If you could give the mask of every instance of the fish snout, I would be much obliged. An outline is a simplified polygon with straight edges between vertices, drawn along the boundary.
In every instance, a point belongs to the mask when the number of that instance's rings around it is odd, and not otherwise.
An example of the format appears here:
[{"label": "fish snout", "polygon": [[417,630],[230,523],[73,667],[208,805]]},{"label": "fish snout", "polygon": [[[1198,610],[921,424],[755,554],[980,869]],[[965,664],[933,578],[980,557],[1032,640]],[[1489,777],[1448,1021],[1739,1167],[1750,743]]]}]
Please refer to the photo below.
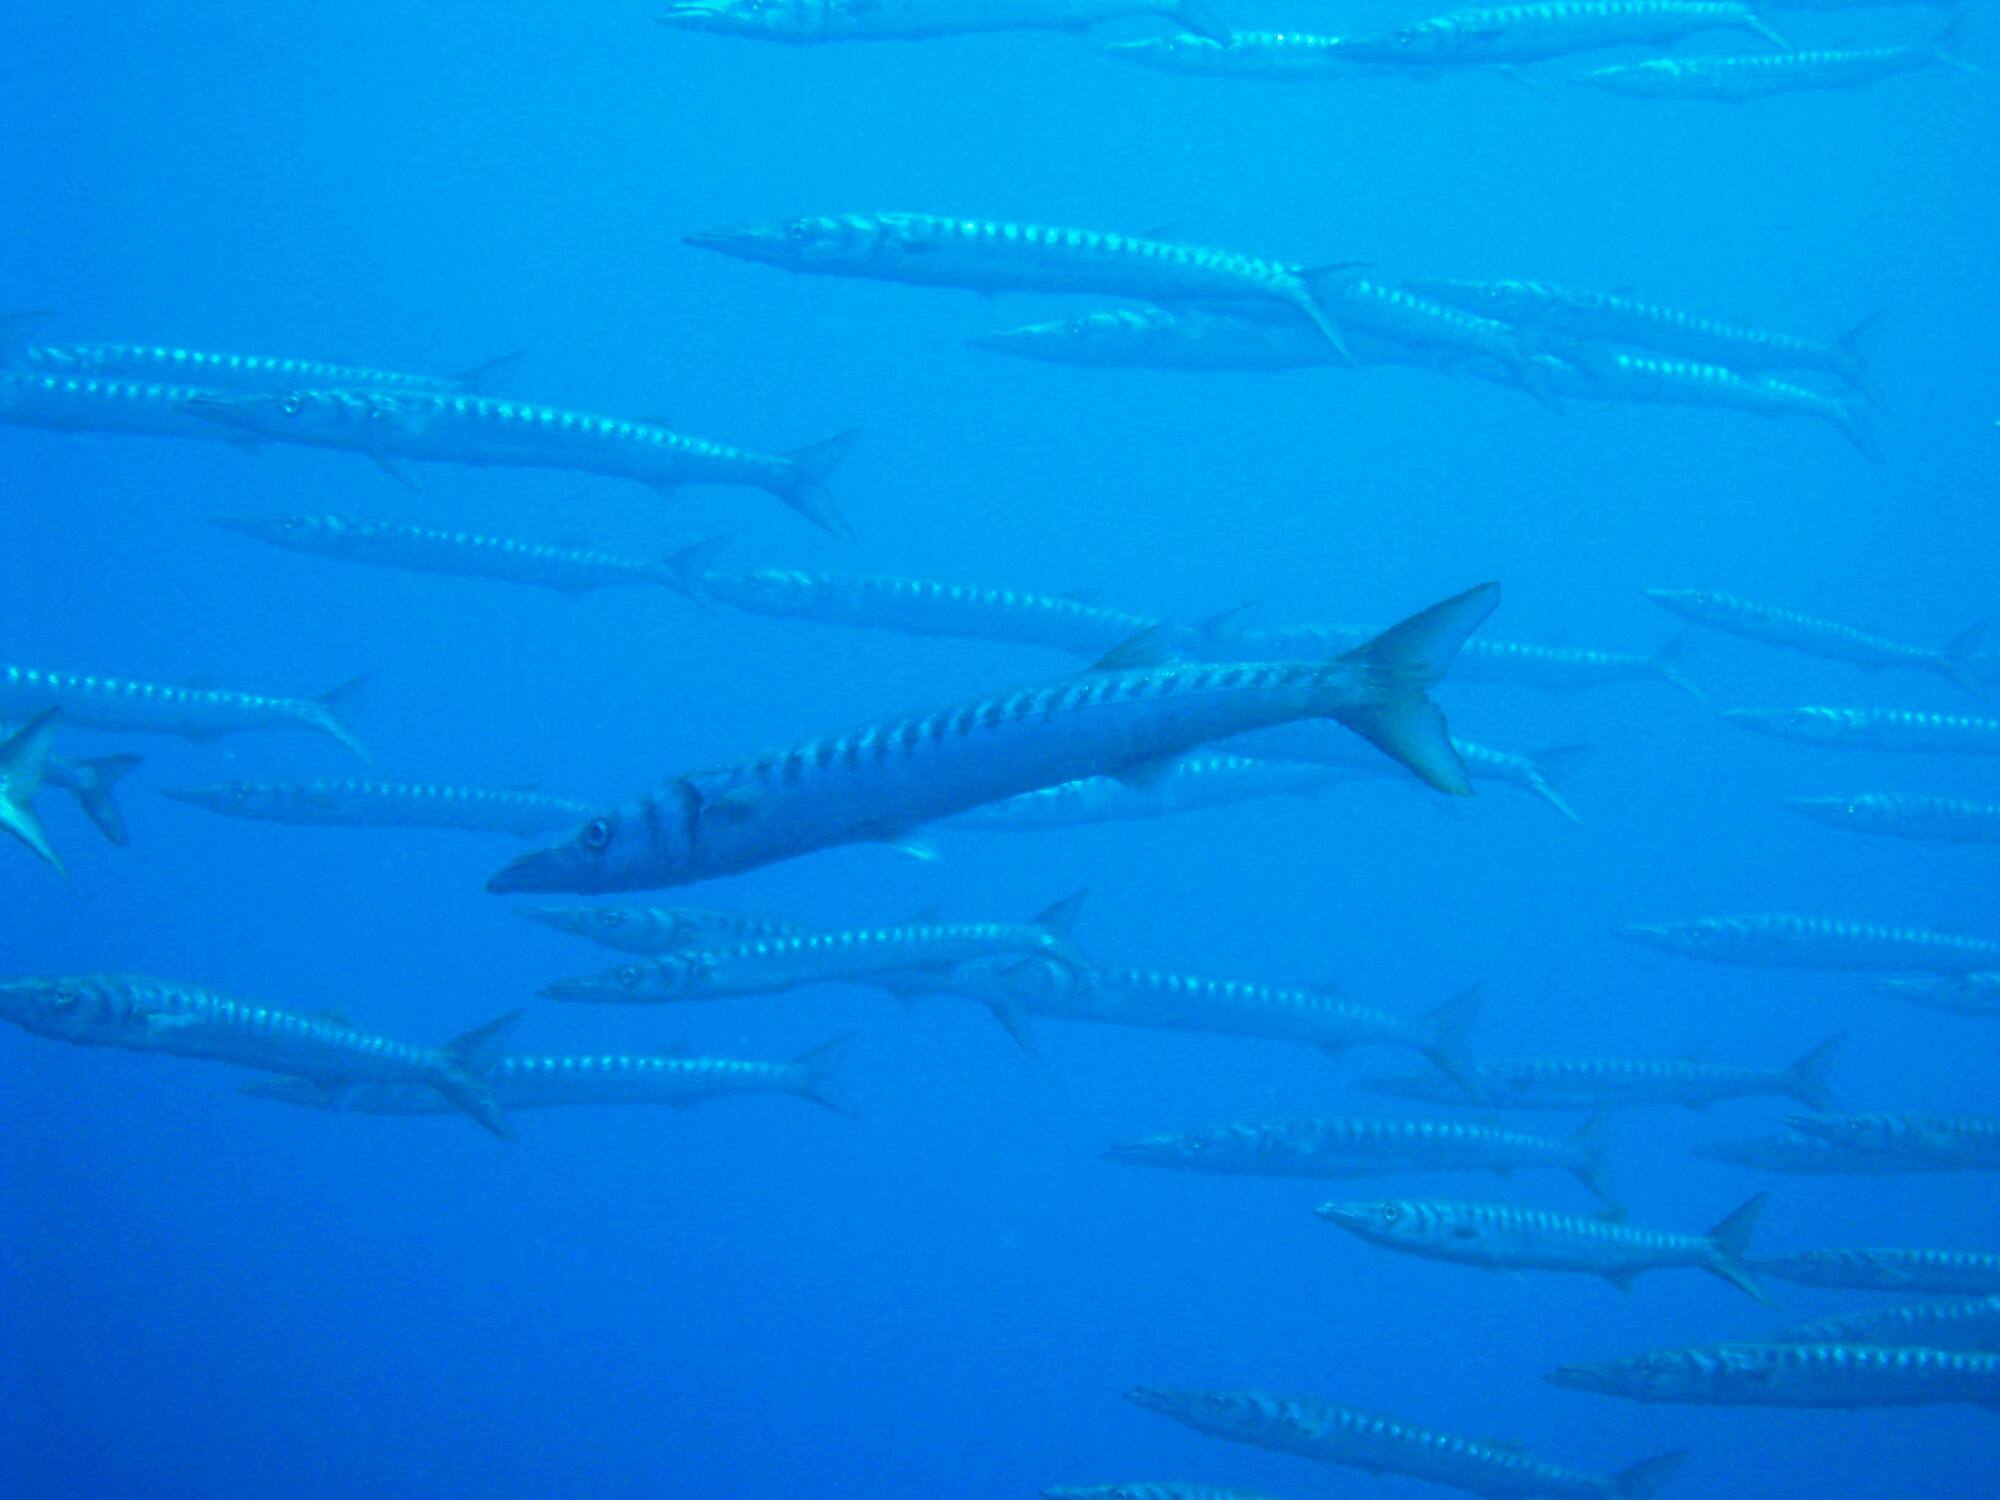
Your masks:
[{"label": "fish snout", "polygon": [[1613,1384],[1612,1377],[1613,1366],[1600,1363],[1576,1363],[1558,1367],[1542,1376],[1545,1382],[1566,1389],[1593,1391],[1609,1390]]},{"label": "fish snout", "polygon": [[1363,1204],[1334,1202],[1321,1205],[1315,1211],[1316,1216],[1323,1220],[1353,1232],[1361,1232],[1373,1223],[1374,1217],[1368,1206]]}]

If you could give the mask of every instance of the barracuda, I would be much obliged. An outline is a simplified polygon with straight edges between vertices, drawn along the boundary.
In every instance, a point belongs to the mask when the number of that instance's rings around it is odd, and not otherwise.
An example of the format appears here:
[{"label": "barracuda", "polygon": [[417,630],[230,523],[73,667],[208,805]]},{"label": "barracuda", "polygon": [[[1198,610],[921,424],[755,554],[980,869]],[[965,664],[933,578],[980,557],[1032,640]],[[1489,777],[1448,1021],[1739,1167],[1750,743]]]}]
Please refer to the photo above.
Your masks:
[{"label": "barracuda", "polygon": [[1627,1359],[1565,1366],[1546,1377],[1555,1385],[1647,1402],[1841,1409],[1962,1403],[2000,1408],[2000,1356],[1920,1347],[1889,1348],[1857,1344],[1732,1343],[1659,1350]]},{"label": "barracuda", "polygon": [[24,718],[56,707],[67,725],[93,729],[178,736],[199,741],[237,733],[281,729],[304,729],[331,737],[366,761],[368,754],[340,717],[355,707],[366,682],[365,676],[352,679],[315,699],[289,699],[229,690],[157,684],[12,666],[0,667],[0,717]]},{"label": "barracuda", "polygon": [[1821,1114],[1795,1117],[1787,1122],[1793,1130],[1852,1151],[1911,1159],[1941,1170],[2000,1170],[2000,1117],[1979,1115],[1901,1114],[1875,1113],[1867,1114]]},{"label": "barracuda", "polygon": [[342,778],[318,778],[292,782],[233,781],[161,791],[165,797],[221,814],[256,821],[318,826],[424,828],[508,833],[525,838],[572,826],[590,811],[588,804],[525,790],[424,783],[402,783]]},{"label": "barracuda", "polygon": [[[510,1055],[499,1057],[484,1077],[500,1107],[506,1110],[635,1104],[684,1107],[727,1096],[777,1093],[794,1096],[852,1118],[855,1113],[833,1087],[833,1077],[852,1036],[843,1036],[806,1052],[786,1063],[664,1054],[558,1055]],[[452,1108],[428,1088],[378,1083],[345,1090],[324,1088],[302,1079],[256,1080],[242,1087],[245,1094],[308,1107],[365,1114],[397,1115],[446,1113]]]},{"label": "barracuda", "polygon": [[1702,1236],[1642,1229],[1615,1222],[1504,1205],[1443,1200],[1400,1200],[1326,1204],[1317,1215],[1369,1242],[1418,1256],[1494,1269],[1537,1269],[1600,1276],[1625,1291],[1642,1271],[1677,1268],[1699,1269],[1713,1274],[1765,1305],[1772,1305],[1743,1261],[1749,1238],[1767,1196],[1759,1193]]},{"label": "barracuda", "polygon": [[0,982],[0,1016],[35,1034],[72,1043],[225,1062],[312,1081],[335,1091],[370,1084],[402,1084],[430,1089],[494,1134],[511,1140],[511,1129],[484,1078],[517,1011],[464,1035],[441,1048],[415,1046],[356,1029],[345,1020],[256,1006],[196,987],[134,975],[106,974],[74,977],[26,977]]},{"label": "barracuda", "polygon": [[1810,1137],[1790,1133],[1764,1137],[1704,1144],[1689,1148],[1692,1157],[1761,1171],[1793,1175],[1836,1176],[1883,1176],[1927,1173],[1943,1170],[1922,1162],[1847,1149]]},{"label": "barracuda", "polygon": [[1496,1125],[1359,1116],[1236,1123],[1183,1134],[1157,1135],[1109,1149],[1109,1160],[1211,1174],[1337,1179],[1421,1172],[1490,1171],[1505,1175],[1517,1170],[1546,1169],[1567,1171],[1608,1205],[1616,1200],[1606,1180],[1603,1156],[1606,1116],[1600,1111],[1568,1139],[1540,1136]]},{"label": "barracuda", "polygon": [[1883,980],[1878,986],[1883,992],[1925,1008],[1956,1014],[1986,1018],[2000,1016],[2000,970],[1944,976],[1926,976]]},{"label": "barracuda", "polygon": [[683,949],[724,946],[766,938],[797,936],[825,929],[787,919],[729,911],[659,907],[542,906],[516,909],[516,915],[566,934],[587,938],[614,950],[648,957]]},{"label": "barracuda", "polygon": [[1872,670],[1898,667],[1930,672],[1974,693],[1983,692],[1992,673],[1990,658],[1982,661],[1980,650],[1986,631],[1983,624],[1969,628],[1938,649],[1907,645],[1848,626],[1717,591],[1648,589],[1646,596],[1684,619],[1727,633]]},{"label": "barracuda", "polygon": [[1355,273],[1350,263],[1310,268],[1169,240],[1082,229],[893,212],[803,217],[773,226],[699,233],[685,238],[686,244],[793,271],[984,291],[1013,290],[1112,295],[1152,301],[1246,300],[1291,306],[1313,322],[1343,359],[1349,359],[1333,304]]},{"label": "barracuda", "polygon": [[[68,793],[107,841],[122,848],[131,841],[123,813],[113,795],[116,784],[143,762],[140,756],[125,754],[88,758],[63,757],[50,752],[43,758],[41,784]],[[0,725],[0,740],[19,735],[19,729]]]},{"label": "barracuda", "polygon": [[2000,1352],[2000,1296],[1946,1298],[1867,1312],[1828,1317],[1797,1325],[1772,1335],[1771,1342],[1802,1344],[1833,1344]]},{"label": "barracuda", "polygon": [[1342,50],[1356,60],[1411,67],[1529,63],[1583,51],[1647,43],[1662,44],[1711,30],[1748,30],[1781,49],[1787,46],[1750,5],[1732,0],[1547,0],[1543,3],[1461,10],[1382,33],[1345,39]]},{"label": "barracuda", "polygon": [[1319,80],[1331,77],[1358,76],[1372,70],[1346,60],[1340,52],[1344,39],[1334,35],[1273,31],[1236,31],[1226,37],[1214,38],[1191,33],[1110,43],[1101,49],[1106,55],[1163,72],[1209,77],[1267,80]]},{"label": "barracuda", "polygon": [[1267,1495],[1237,1489],[1224,1489],[1207,1484],[1153,1483],[1045,1487],[1040,1492],[1041,1500],[1271,1500]]},{"label": "barracuda", "polygon": [[284,393],[302,389],[335,388],[401,389],[439,393],[480,390],[488,379],[520,359],[514,352],[449,376],[430,376],[296,358],[208,352],[170,346],[106,343],[0,346],[0,370],[221,391]]},{"label": "barracuda", "polygon": [[[1086,368],[1261,372],[1345,365],[1311,321],[1301,316],[1269,318],[1248,315],[1247,310],[1221,310],[1192,306],[1183,308],[1148,307],[1102,310],[978,335],[965,340],[970,347],[1021,358]],[[1363,336],[1347,340],[1352,363],[1358,366],[1432,362],[1399,345]]]},{"label": "barracuda", "polygon": [[1486,585],[1423,612],[1337,661],[1316,664],[1160,665],[1161,644],[1143,637],[1118,650],[1083,677],[794,745],[736,765],[691,773],[587,823],[569,843],[518,859],[487,882],[491,892],[602,892],[679,885],[742,871],[843,843],[890,838],[966,809],[1033,789],[1106,773],[1144,781],[1195,745],[1300,717],[1334,717],[1405,763],[1439,790],[1462,794],[1468,789],[1441,716],[1424,692],[1448,667],[1458,645],[1497,605],[1498,585]]},{"label": "barracuda", "polygon": [[683,592],[677,561],[681,554],[655,561],[623,557],[582,547],[540,544],[513,539],[336,515],[285,515],[212,518],[215,525],[287,550],[363,564],[454,576],[484,578],[551,589],[572,597],[610,586],[660,586]]},{"label": "barracuda", "polygon": [[1209,12],[1204,0],[677,0],[660,19],[665,25],[791,43],[936,39],[945,36],[1025,30],[1080,32],[1105,22],[1129,17],[1160,16],[1216,41],[1228,41],[1229,30]]},{"label": "barracuda", "polygon": [[1755,1258],[1750,1264],[1754,1272],[1804,1286],[1849,1290],[1891,1291],[1941,1295],[1988,1295],[2000,1293],[2000,1255],[1985,1252],[1891,1247],[1818,1249],[1784,1256]]},{"label": "barracuda", "polygon": [[1853,89],[1893,76],[1940,67],[1981,77],[1985,73],[1960,55],[1967,16],[1962,12],[1931,43],[1863,48],[1806,50],[1768,55],[1656,58],[1635,64],[1598,68],[1571,81],[1630,97],[1709,100],[1735,102],[1790,92]]},{"label": "barracuda", "polygon": [[1843,830],[1915,840],[1975,844],[2000,844],[2000,803],[1915,794],[1885,793],[1813,798],[1788,798],[1785,805],[1814,821]]},{"label": "barracuda", "polygon": [[1720,364],[1576,347],[1566,351],[1587,378],[1572,394],[1623,403],[1705,407],[1740,411],[1766,417],[1805,417],[1832,425],[1869,462],[1882,463],[1864,404],[1859,398],[1838,397],[1768,375],[1750,377]]},{"label": "barracuda", "polygon": [[1619,937],[1686,957],[1737,965],[1810,968],[1853,971],[1927,971],[1960,973],[2000,968],[2000,942],[1968,936],[1864,922],[1784,914],[1763,914],[1699,919],[1675,924],[1635,925],[1619,930]]},{"label": "barracuda", "polygon": [[1800,742],[1886,752],[2000,755],[2000,720],[1899,709],[1814,707],[1783,709],[1741,709],[1724,711],[1722,718],[1742,729]]},{"label": "barracuda", "polygon": [[255,438],[248,433],[222,428],[192,412],[187,404],[210,394],[202,388],[79,376],[0,373],[0,423],[62,431],[187,438],[248,448],[257,446]]},{"label": "barracuda", "polygon": [[468,465],[546,468],[633,480],[670,497],[682,485],[710,484],[759,488],[836,536],[852,537],[824,484],[859,435],[852,431],[784,455],[766,455],[675,432],[661,425],[474,395],[324,388],[277,394],[197,394],[182,401],[181,410],[224,431],[246,433],[290,443],[362,453],[404,483],[414,483],[413,464],[427,459]]},{"label": "barracuda", "polygon": [[938,829],[1006,833],[1040,832],[1099,823],[1146,820],[1275,797],[1311,796],[1336,783],[1352,779],[1352,773],[1342,768],[1223,755],[1193,755],[1180,759],[1155,785],[1134,787],[1108,776],[1063,783],[972,809],[934,825]]},{"label": "barracuda", "polygon": [[1401,1475],[1505,1500],[1650,1500],[1678,1470],[1687,1455],[1677,1451],[1642,1462],[1614,1475],[1575,1470],[1534,1458],[1514,1446],[1458,1436],[1382,1415],[1313,1398],[1267,1394],[1140,1387],[1126,1393],[1132,1403],[1218,1438],[1373,1473]]},{"label": "barracuda", "polygon": [[[1845,1035],[1828,1038],[1785,1069],[1759,1069],[1693,1060],[1550,1056],[1481,1060],[1477,1066],[1480,1097],[1492,1107],[1515,1109],[1593,1109],[1610,1106],[1663,1105],[1702,1109],[1721,1101],[1762,1096],[1790,1097],[1815,1109],[1832,1108],[1827,1079]],[[1431,1103],[1467,1104],[1475,1101],[1430,1076],[1403,1078],[1369,1078],[1358,1085],[1365,1091]]]}]

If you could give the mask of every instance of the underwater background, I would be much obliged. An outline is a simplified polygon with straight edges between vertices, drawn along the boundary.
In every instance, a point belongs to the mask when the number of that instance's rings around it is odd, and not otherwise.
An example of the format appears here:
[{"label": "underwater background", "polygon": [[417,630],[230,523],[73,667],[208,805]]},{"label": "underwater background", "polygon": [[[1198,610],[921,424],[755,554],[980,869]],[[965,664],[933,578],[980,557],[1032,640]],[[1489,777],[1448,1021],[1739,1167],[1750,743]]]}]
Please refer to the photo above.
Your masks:
[{"label": "underwater background", "polygon": [[[674,501],[586,476],[430,465],[413,493],[351,454],[4,428],[6,661],[308,695],[372,671],[357,729],[388,776],[538,786],[606,806],[685,766],[1074,669],[1051,652],[703,612],[665,589],[556,594],[340,564],[260,547],[208,523],[239,512],[334,511],[657,555],[726,532],[731,566],[839,567],[1073,594],[1181,620],[1255,603],[1254,623],[1389,620],[1490,577],[1507,591],[1487,635],[1647,653],[1680,629],[1643,588],[1721,588],[1932,645],[1995,610],[1999,163],[1992,82],[1941,72],[1737,107],[1626,100],[1492,75],[1254,84],[1149,73],[1097,50],[1158,26],[798,49],[660,28],[647,5],[211,4],[24,9],[0,42],[0,120],[11,203],[0,306],[51,310],[51,338],[160,342],[446,372],[519,348],[507,394],[661,421],[769,452],[864,428],[833,486],[859,540],[840,543],[747,492],[699,488]],[[1102,1160],[1112,1143],[1237,1119],[1392,1109],[1352,1085],[1407,1058],[1045,1020],[1032,1058],[974,1005],[847,988],[630,1012],[533,1000],[540,984],[616,958],[518,919],[481,884],[517,847],[505,837],[264,826],[164,801],[157,788],[230,777],[356,774],[331,741],[276,734],[200,744],[153,738],[124,794],[133,845],[109,847],[58,797],[44,814],[70,875],[0,849],[7,973],[136,969],[435,1042],[525,1003],[519,1051],[655,1050],[780,1059],[859,1031],[840,1080],[862,1123],[774,1096],[669,1110],[534,1111],[505,1146],[458,1120],[327,1115],[240,1097],[238,1073],[0,1033],[0,1492],[10,1496],[1024,1496],[1049,1484],[1195,1478],[1287,1497],[1421,1490],[1198,1436],[1120,1399],[1136,1383],[1309,1392],[1607,1471],[1675,1447],[1695,1450],[1669,1495],[1990,1496],[1993,1413],[1637,1407],[1547,1387],[1554,1364],[1756,1332],[1883,1299],[1773,1283],[1779,1314],[1706,1277],[1507,1277],[1378,1252],[1314,1219],[1316,1202],[1406,1188],[1152,1172]],[[1948,683],[1822,663],[1703,631],[1684,665],[1711,703],[1638,681],[1562,695],[1445,680],[1453,732],[1518,751],[1587,743],[1574,826],[1505,786],[1456,803],[1392,779],[1159,820],[1010,837],[940,833],[935,863],[856,845],[667,896],[839,925],[923,910],[1014,920],[1088,886],[1078,942],[1093,958],[1339,990],[1402,1015],[1483,986],[1476,1051],[1701,1056],[1775,1067],[1844,1030],[1833,1086],[1847,1108],[1982,1112],[2000,1088],[1992,1022],[1903,1006],[1860,975],[1699,965],[1618,941],[1623,924],[1788,910],[2000,936],[1994,849],[1851,837],[1798,818],[1783,797],[1898,788],[1994,799],[1992,762],[1808,748],[1740,733],[1716,709],[1830,703],[1974,711]],[[1572,403],[1560,414],[1499,385],[1404,368],[1233,375],[1072,369],[999,359],[966,339],[1095,304],[784,275],[682,247],[694,230],[878,208],[1076,224],[1417,274],[1572,281],[1828,338],[1878,310],[1879,465],[1822,425],[1695,408]],[[1689,1157],[1690,1145],[1775,1131],[1792,1104],[1620,1112],[1611,1157],[1637,1223],[1698,1231],[1768,1185],[1759,1251],[1870,1243],[2000,1250],[2000,1207],[1981,1176],[1775,1178]],[[1786,34],[1817,45],[1929,36],[1941,11],[1784,12]],[[1417,18],[1423,6],[1217,3],[1237,25],[1356,29]],[[1571,1182],[1419,1178],[1408,1192],[1588,1208]]]}]

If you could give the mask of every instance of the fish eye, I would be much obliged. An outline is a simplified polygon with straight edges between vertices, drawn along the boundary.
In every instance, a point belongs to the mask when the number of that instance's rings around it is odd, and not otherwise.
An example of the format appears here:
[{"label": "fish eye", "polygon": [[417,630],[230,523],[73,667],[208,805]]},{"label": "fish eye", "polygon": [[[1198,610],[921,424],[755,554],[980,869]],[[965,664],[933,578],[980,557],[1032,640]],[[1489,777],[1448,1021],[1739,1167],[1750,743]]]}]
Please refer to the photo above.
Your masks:
[{"label": "fish eye", "polygon": [[240,784],[236,784],[231,789],[231,799],[235,802],[240,803],[248,801],[249,793],[247,786]]},{"label": "fish eye", "polygon": [[803,241],[811,237],[811,230],[809,224],[803,220],[795,220],[787,226],[785,232],[788,237],[795,241]]},{"label": "fish eye", "polygon": [[287,416],[296,416],[304,409],[304,402],[300,396],[290,395],[281,399],[279,406],[282,413]]},{"label": "fish eye", "polygon": [[296,532],[302,528],[302,521],[296,517],[284,517],[280,523],[280,530],[287,532]]},{"label": "fish eye", "polygon": [[607,847],[611,839],[612,828],[609,820],[600,817],[593,820],[585,826],[580,835],[581,841],[586,848],[592,850],[602,850]]},{"label": "fish eye", "polygon": [[641,967],[635,964],[625,966],[617,971],[617,982],[625,988],[634,988],[641,982],[642,974]]},{"label": "fish eye", "polygon": [[597,921],[600,926],[607,929],[615,929],[622,925],[623,919],[623,912],[615,908],[609,908],[598,911],[597,916]]},{"label": "fish eye", "polygon": [[1388,1205],[1383,1208],[1381,1217],[1386,1224],[1393,1224],[1398,1222],[1401,1216],[1399,1208],[1394,1205]]}]

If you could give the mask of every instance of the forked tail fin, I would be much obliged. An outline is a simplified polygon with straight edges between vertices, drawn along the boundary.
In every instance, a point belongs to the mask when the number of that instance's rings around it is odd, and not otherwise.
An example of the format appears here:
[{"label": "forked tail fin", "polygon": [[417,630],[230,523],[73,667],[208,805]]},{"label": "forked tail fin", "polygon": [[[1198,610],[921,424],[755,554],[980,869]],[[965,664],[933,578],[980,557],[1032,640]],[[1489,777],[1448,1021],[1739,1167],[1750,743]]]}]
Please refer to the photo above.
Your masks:
[{"label": "forked tail fin", "polygon": [[1747,28],[1768,42],[1782,52],[1790,52],[1794,50],[1792,44],[1763,18],[1755,9],[1751,9],[1743,24]]},{"label": "forked tail fin", "polygon": [[848,1047],[857,1033],[846,1033],[796,1056],[789,1064],[794,1071],[794,1090],[801,1098],[848,1118],[858,1120],[864,1118],[845,1098],[835,1084],[834,1077]]},{"label": "forked tail fin", "polygon": [[[1848,385],[1872,402],[1877,399],[1869,367],[1877,335],[1885,315],[1879,308],[1862,319],[1833,342],[1833,371]],[[1940,51],[1940,60],[1947,60],[1944,53]],[[1945,38],[1939,37],[1940,48]]]},{"label": "forked tail fin", "polygon": [[2000,660],[1982,650],[1988,633],[1987,623],[1981,622],[1958,634],[1942,648],[1939,654],[1941,671],[1958,686],[1983,697],[1990,692],[2000,674]]},{"label": "forked tail fin", "polygon": [[785,504],[837,537],[852,541],[854,533],[827,491],[826,481],[845,458],[861,435],[859,429],[850,429],[831,438],[793,450],[785,456],[783,476],[773,491]]},{"label": "forked tail fin", "polygon": [[442,1050],[447,1064],[432,1086],[449,1102],[466,1113],[484,1128],[503,1140],[514,1140],[515,1134],[484,1076],[499,1058],[505,1035],[525,1012],[517,1009],[450,1041]]},{"label": "forked tail fin", "polygon": [[1570,1144],[1579,1154],[1580,1160],[1572,1170],[1582,1184],[1602,1202],[1607,1210],[1622,1215],[1624,1206],[1609,1185],[1605,1157],[1608,1129],[1613,1112],[1607,1107],[1600,1106],[1570,1138]]},{"label": "forked tail fin", "polygon": [[1477,1020],[1482,998],[1480,988],[1475,986],[1436,1007],[1424,1016],[1422,1051],[1431,1064],[1461,1088],[1474,1100],[1485,1102],[1485,1091],[1469,1043],[1470,1033]]},{"label": "forked tail fin", "polygon": [[1847,1037],[1844,1032],[1828,1038],[1794,1061],[1785,1072],[1785,1093],[1814,1111],[1829,1112],[1836,1108],[1829,1085],[1830,1071],[1837,1055]]},{"label": "forked tail fin", "polygon": [[318,710],[313,722],[316,727],[349,749],[364,761],[372,763],[372,756],[344,721],[358,705],[373,674],[364,673],[351,678],[320,695],[314,702]]},{"label": "forked tail fin", "polygon": [[1872,464],[1883,465],[1886,461],[1876,435],[1875,425],[1868,406],[1859,398],[1831,401],[1827,416],[1855,449]]},{"label": "forked tail fin", "polygon": [[1224,46],[1230,45],[1233,39],[1231,29],[1219,19],[1204,0],[1172,0],[1164,8],[1164,12],[1189,32]]},{"label": "forked tail fin", "polygon": [[1337,262],[1315,267],[1304,268],[1298,271],[1298,306],[1315,325],[1343,363],[1353,365],[1357,362],[1340,329],[1337,310],[1340,294],[1356,280],[1364,264],[1359,262]]},{"label": "forked tail fin", "polygon": [[50,708],[0,742],[0,829],[14,836],[61,874],[67,871],[50,844],[32,803],[42,786],[58,709]]},{"label": "forked tail fin", "polygon": [[707,576],[712,565],[729,545],[732,537],[723,534],[701,540],[681,548],[667,557],[661,565],[662,580],[702,608],[709,608],[713,601],[707,587]]},{"label": "forked tail fin", "polygon": [[1365,670],[1375,690],[1374,702],[1332,706],[1328,714],[1363,736],[1437,790],[1456,795],[1472,794],[1464,765],[1451,742],[1443,715],[1426,691],[1442,678],[1465,639],[1489,617],[1500,600],[1500,585],[1489,582],[1414,615],[1337,659]]},{"label": "forked tail fin", "polygon": [[1765,1306],[1776,1306],[1757,1282],[1744,1262],[1751,1234],[1768,1198],[1768,1193],[1759,1193],[1741,1205],[1713,1228],[1707,1235],[1714,1257],[1706,1268]]},{"label": "forked tail fin", "polygon": [[1525,785],[1531,793],[1547,803],[1572,822],[1580,825],[1583,821],[1559,790],[1592,753],[1592,746],[1570,745],[1546,749],[1527,759],[1528,774]]},{"label": "forked tail fin", "polygon": [[1613,1476],[1612,1493],[1620,1500],[1651,1500],[1682,1466],[1689,1455],[1689,1450],[1679,1450],[1637,1463]]},{"label": "forked tail fin", "polygon": [[1962,50],[1970,26],[1971,6],[1961,6],[1941,30],[1931,44],[1936,61],[1943,66],[1980,78],[1992,78],[1992,71],[1968,60]]},{"label": "forked tail fin", "polygon": [[1055,941],[1053,954],[1065,961],[1080,965],[1086,960],[1073,943],[1073,931],[1078,916],[1090,893],[1089,888],[1083,888],[1040,911],[1032,920],[1032,925],[1044,929]]},{"label": "forked tail fin", "polygon": [[142,757],[130,754],[118,754],[104,757],[78,760],[71,763],[81,777],[73,793],[81,809],[111,844],[121,847],[129,845],[129,835],[122,811],[112,795],[115,784],[142,763]]},{"label": "forked tail fin", "polygon": [[1683,631],[1666,640],[1653,654],[1650,659],[1653,669],[1661,679],[1702,703],[1709,703],[1708,695],[1687,676],[1685,671],[1689,634]]}]

